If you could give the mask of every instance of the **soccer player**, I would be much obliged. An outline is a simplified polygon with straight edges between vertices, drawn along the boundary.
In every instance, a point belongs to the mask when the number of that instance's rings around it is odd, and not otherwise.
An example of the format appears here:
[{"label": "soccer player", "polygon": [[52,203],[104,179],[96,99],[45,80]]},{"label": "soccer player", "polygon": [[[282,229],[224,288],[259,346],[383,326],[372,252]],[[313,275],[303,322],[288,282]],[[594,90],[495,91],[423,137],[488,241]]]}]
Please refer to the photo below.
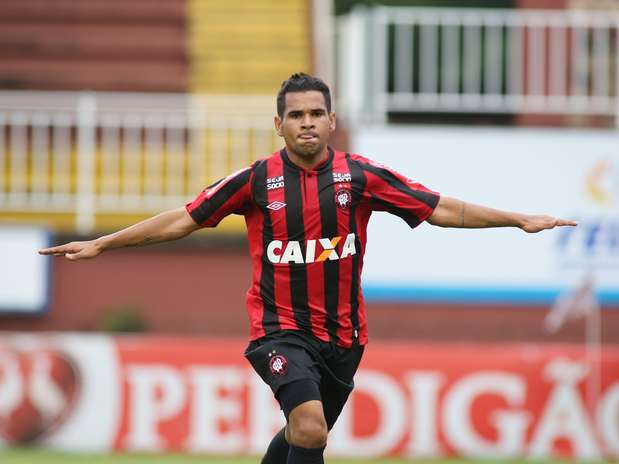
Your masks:
[{"label": "soccer player", "polygon": [[537,232],[559,226],[574,226],[574,222],[543,215],[532,215],[499,211],[440,195],[393,170],[360,155],[341,152],[328,146],[327,141],[336,124],[328,86],[318,78],[300,72],[284,81],[277,96],[276,131],[286,142],[283,149],[207,187],[187,206],[165,212],[115,233],[90,241],[74,242],[41,250],[40,254],[60,256],[73,260],[93,258],[108,249],[149,244],[179,239],[202,227],[214,227],[228,214],[241,214],[245,217],[253,266],[252,284],[247,293],[247,307],[250,323],[250,340],[245,355],[256,371],[271,388],[285,415],[288,424],[272,440],[262,461],[266,464],[286,463],[307,464],[322,463],[327,437],[353,388],[353,379],[367,342],[367,327],[360,281],[366,238],[366,229],[372,210],[388,211],[400,217],[413,228],[425,221],[437,226],[462,228],[517,227],[527,232]]}]

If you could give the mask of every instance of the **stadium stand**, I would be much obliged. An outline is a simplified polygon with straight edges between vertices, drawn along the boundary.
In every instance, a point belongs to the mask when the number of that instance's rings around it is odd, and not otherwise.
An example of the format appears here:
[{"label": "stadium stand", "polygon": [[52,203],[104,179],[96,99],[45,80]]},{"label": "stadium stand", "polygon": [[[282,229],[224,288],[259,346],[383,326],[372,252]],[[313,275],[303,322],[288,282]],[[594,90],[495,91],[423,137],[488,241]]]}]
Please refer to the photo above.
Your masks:
[{"label": "stadium stand", "polygon": [[[266,0],[250,4],[237,0],[143,0],[135,3],[116,0],[55,0],[4,0],[0,9],[0,88],[18,90],[130,90],[141,94],[24,93],[0,92],[0,221],[44,223],[59,233],[74,233],[77,200],[86,207],[82,231],[95,235],[127,224],[192,197],[201,186],[236,169],[278,146],[271,127],[273,94],[282,78],[292,71],[312,68],[310,2]],[[4,330],[98,330],[105,311],[131,301],[144,311],[149,331],[245,335],[243,298],[249,280],[246,250],[214,241],[206,251],[196,247],[196,242],[184,241],[178,247],[118,252],[95,264],[75,265],[57,260],[52,284],[55,293],[48,313],[36,320],[13,317],[2,318]],[[485,306],[373,303],[369,313],[373,336],[429,340],[530,340],[579,341],[583,327],[578,321],[550,339],[542,331],[543,307]],[[90,177],[90,188],[79,171],[77,120],[94,117],[99,126],[86,125],[94,146],[84,170]],[[605,311],[604,341],[618,341],[618,311]],[[211,312],[192,292],[198,284],[201,293],[209,295]],[[242,230],[242,220],[219,229],[219,233]],[[167,279],[178,291],[171,297],[161,282]],[[242,111],[252,117],[239,123],[238,113]],[[198,98],[186,91],[211,94]],[[522,0],[521,7],[541,4]],[[609,77],[613,98],[615,75]],[[250,94],[265,94],[264,98],[246,98]],[[616,62],[608,62],[608,70],[616,70]],[[104,278],[107,286],[95,285]]]},{"label": "stadium stand", "polygon": [[185,43],[185,9],[183,0],[149,0],[134,2],[96,0],[85,2],[77,0],[62,0],[54,2],[31,0],[5,0],[0,11],[0,54],[2,61],[0,68],[0,87],[6,89],[66,90],[163,91],[181,92],[186,90],[188,64]]},{"label": "stadium stand", "polygon": [[296,71],[311,69],[311,32],[308,2],[304,0],[294,0],[283,2],[272,0],[248,3],[241,0],[220,1],[216,0],[189,0],[188,7],[189,52],[191,62],[189,83],[191,91],[201,93],[214,93],[271,94],[278,88],[283,76],[287,76]]},{"label": "stadium stand", "polygon": [[[282,76],[311,66],[308,9],[305,1],[288,2],[283,6],[272,0],[247,7],[243,2],[174,1],[148,0],[141,2],[63,0],[52,4],[35,0],[5,2],[0,13],[0,88],[27,92],[2,92],[0,104],[0,220],[42,222],[65,233],[75,229],[74,207],[86,197],[80,187],[88,184],[99,214],[77,228],[82,232],[121,227],[169,206],[183,203],[207,184],[273,150],[277,143],[270,120],[274,112],[273,92]],[[94,146],[92,156],[78,156],[80,142]],[[289,48],[279,46],[286,34],[293,38]],[[89,129],[82,122],[91,119],[95,127]]]}]

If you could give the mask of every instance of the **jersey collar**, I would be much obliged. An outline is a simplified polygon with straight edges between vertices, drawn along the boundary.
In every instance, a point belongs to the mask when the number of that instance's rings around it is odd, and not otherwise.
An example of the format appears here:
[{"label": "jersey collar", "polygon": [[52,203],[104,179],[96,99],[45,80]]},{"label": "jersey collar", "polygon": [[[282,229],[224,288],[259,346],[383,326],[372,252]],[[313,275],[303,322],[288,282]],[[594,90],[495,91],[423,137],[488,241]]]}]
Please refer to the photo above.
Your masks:
[{"label": "jersey collar", "polygon": [[301,167],[292,162],[288,156],[286,148],[280,149],[280,155],[283,161],[287,166],[299,171],[321,172],[329,169],[332,163],[334,156],[334,150],[329,146],[327,146],[328,156],[312,169],[308,170]]}]

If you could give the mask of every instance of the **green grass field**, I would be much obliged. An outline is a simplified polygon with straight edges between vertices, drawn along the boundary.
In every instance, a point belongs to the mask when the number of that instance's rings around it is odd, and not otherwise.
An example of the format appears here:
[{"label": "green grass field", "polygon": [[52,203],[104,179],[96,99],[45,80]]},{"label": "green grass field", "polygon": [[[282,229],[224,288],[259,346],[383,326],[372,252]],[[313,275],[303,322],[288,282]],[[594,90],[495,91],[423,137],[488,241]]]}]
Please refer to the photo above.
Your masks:
[{"label": "green grass field", "polygon": [[[8,451],[0,451],[0,464],[7,464],[94,464],[195,464],[199,463],[208,464],[259,464],[259,458],[255,457],[234,458],[193,455],[170,455],[116,454],[102,455],[68,454],[56,453],[33,450],[12,450]],[[531,460],[521,461],[516,460],[506,461],[488,460],[484,461],[458,460],[408,460],[390,459],[372,460],[330,459],[326,462],[333,464],[449,464],[522,464],[543,464],[576,463],[576,461],[535,461]]]}]

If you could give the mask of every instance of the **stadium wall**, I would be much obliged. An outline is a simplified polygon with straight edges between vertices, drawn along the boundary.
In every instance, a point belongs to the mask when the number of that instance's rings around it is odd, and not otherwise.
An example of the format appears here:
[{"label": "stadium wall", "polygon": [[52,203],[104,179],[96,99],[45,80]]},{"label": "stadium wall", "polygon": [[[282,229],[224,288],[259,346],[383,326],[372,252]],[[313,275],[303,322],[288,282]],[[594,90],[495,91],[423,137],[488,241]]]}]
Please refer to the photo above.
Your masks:
[{"label": "stadium wall", "polygon": [[311,23],[310,18],[311,2],[304,0],[291,0],[284,3],[272,0],[249,3],[240,1],[228,2],[201,0],[142,0],[135,2],[120,0],[58,0],[52,3],[35,0],[4,0],[0,14],[0,87],[6,89],[128,91],[153,92],[191,92],[225,94],[272,94],[284,78],[293,72],[312,69]]},{"label": "stadium wall", "polygon": [[155,91],[182,92],[188,89],[188,60],[186,48],[186,21],[185,0],[142,0],[138,2],[127,2],[120,0],[60,0],[53,2],[43,2],[35,0],[4,0],[0,12],[0,43],[2,62],[0,69],[0,87],[8,89],[69,90],[80,89],[126,91]]},{"label": "stadium wall", "polygon": [[[104,321],[111,313],[127,310],[137,313],[147,332],[163,334],[226,335],[247,337],[248,327],[244,298],[251,279],[250,260],[245,246],[233,243],[208,242],[209,247],[190,240],[171,247],[159,246],[134,250],[117,250],[104,254],[95,261],[73,262],[55,258],[50,276],[51,300],[47,312],[39,315],[0,315],[0,330],[29,331],[94,331],[106,329]],[[579,342],[584,340],[584,322],[571,321],[555,334],[546,334],[543,322],[550,306],[546,304],[529,305],[474,303],[402,301],[398,302],[368,301],[367,310],[371,339],[388,339],[442,341],[502,342],[516,341]],[[605,343],[619,343],[619,307],[606,307],[602,312],[603,339]]]}]

